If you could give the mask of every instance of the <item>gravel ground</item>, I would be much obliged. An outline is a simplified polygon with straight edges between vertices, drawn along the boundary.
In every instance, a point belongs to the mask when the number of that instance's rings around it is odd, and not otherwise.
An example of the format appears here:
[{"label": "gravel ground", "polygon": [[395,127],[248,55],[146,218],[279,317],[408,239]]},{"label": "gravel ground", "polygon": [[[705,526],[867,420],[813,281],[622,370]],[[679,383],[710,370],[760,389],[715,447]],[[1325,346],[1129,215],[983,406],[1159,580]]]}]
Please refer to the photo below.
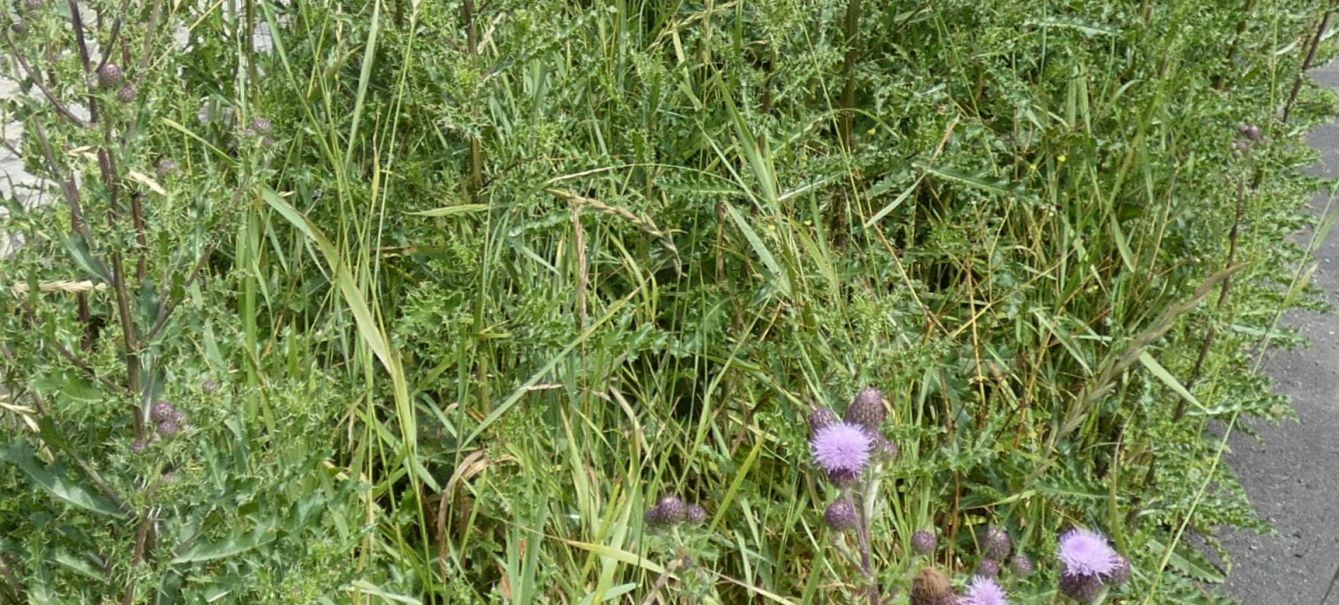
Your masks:
[{"label": "gravel ground", "polygon": [[[1299,421],[1272,425],[1262,422],[1247,423],[1260,439],[1238,432],[1233,435],[1227,461],[1238,472],[1257,511],[1277,529],[1273,536],[1239,531],[1225,532],[1222,538],[1234,561],[1225,592],[1249,605],[1273,605],[1281,603],[1319,604],[1339,563],[1339,315],[1296,314],[1285,318],[1312,342],[1310,348],[1273,355],[1265,367],[1276,383],[1276,390],[1292,399]],[[1333,304],[1339,301],[1339,234],[1335,231],[1317,254],[1320,263],[1312,281]],[[1339,177],[1339,123],[1318,128],[1311,136],[1312,143],[1322,154],[1317,173],[1331,179]],[[1339,61],[1314,71],[1315,81],[1339,89]],[[1318,210],[1326,201],[1323,197],[1315,202]],[[1330,602],[1339,604],[1339,596],[1331,595]]]}]

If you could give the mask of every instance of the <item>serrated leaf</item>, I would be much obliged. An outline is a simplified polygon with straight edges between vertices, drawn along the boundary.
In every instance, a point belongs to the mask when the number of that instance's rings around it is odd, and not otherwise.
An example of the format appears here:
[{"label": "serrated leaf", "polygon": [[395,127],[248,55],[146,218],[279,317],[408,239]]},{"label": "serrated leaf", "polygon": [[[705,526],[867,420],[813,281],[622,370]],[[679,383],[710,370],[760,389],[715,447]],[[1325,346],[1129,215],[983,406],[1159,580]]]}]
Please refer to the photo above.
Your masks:
[{"label": "serrated leaf", "polygon": [[116,518],[124,517],[115,504],[104,496],[80,484],[70,477],[64,467],[58,464],[48,464],[37,458],[27,443],[12,442],[0,451],[0,459],[16,466],[36,484],[53,496],[72,505],[94,513]]}]

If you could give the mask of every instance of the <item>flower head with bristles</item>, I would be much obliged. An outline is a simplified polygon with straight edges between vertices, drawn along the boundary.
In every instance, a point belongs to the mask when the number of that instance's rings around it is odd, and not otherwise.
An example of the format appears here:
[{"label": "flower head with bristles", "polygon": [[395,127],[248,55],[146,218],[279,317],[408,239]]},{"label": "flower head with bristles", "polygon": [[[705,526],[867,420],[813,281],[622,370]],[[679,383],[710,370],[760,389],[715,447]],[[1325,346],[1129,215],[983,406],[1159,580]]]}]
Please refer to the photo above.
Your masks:
[{"label": "flower head with bristles", "polygon": [[995,578],[999,576],[1000,570],[1000,564],[996,561],[992,559],[983,559],[978,563],[978,567],[976,573],[978,576],[988,578]]},{"label": "flower head with bristles", "polygon": [[1120,557],[1110,546],[1105,536],[1095,531],[1080,528],[1071,530],[1061,536],[1059,542],[1058,557],[1063,567],[1063,573],[1068,576],[1095,576],[1109,574],[1116,570],[1120,563]]},{"label": "flower head with bristles", "polygon": [[972,578],[968,585],[966,594],[958,599],[957,605],[1008,605],[1008,599],[1002,587],[992,578],[978,575]]},{"label": "flower head with bristles", "polygon": [[825,426],[815,432],[810,444],[814,458],[829,477],[840,483],[852,480],[859,476],[870,460],[872,445],[872,441],[867,431],[859,426],[843,422]]}]

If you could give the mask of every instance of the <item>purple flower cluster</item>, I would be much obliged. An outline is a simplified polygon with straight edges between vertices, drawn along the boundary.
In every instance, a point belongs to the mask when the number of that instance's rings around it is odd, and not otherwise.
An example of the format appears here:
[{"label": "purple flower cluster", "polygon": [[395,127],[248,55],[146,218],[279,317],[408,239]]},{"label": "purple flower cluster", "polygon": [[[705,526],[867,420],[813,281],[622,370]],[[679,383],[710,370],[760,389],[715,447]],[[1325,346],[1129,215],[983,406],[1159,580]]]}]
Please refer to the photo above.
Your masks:
[{"label": "purple flower cluster", "polygon": [[1060,537],[1057,555],[1062,567],[1060,590],[1066,596],[1080,603],[1092,603],[1106,586],[1117,586],[1129,580],[1131,573],[1130,563],[1112,548],[1107,538],[1099,532],[1077,527],[1065,533]]},{"label": "purple flower cluster", "polygon": [[880,390],[871,387],[860,391],[848,407],[845,418],[838,417],[836,413],[826,408],[817,409],[809,416],[810,448],[815,460],[828,478],[838,485],[849,485],[858,479],[871,460],[878,455],[892,456],[896,454],[896,446],[881,433],[881,426],[885,417],[885,400]]},{"label": "purple flower cluster", "polygon": [[175,436],[182,430],[189,427],[187,423],[187,416],[179,409],[171,403],[166,401],[159,401],[151,407],[150,418],[155,423],[158,435],[166,440]]},{"label": "purple flower cluster", "polygon": [[691,525],[700,525],[706,521],[707,515],[705,508],[696,504],[688,505],[677,495],[667,495],[660,498],[655,505],[645,513],[645,520],[648,525],[659,528],[673,527],[685,522]]}]

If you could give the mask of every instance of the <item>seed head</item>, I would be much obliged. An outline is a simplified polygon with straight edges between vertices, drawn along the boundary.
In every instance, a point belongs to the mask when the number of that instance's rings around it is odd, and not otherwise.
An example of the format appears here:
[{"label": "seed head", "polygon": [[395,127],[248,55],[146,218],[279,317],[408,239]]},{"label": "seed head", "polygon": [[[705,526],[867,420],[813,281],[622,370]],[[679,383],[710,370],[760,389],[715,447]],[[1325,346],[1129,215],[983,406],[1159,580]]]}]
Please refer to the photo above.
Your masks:
[{"label": "seed head", "polygon": [[1012,549],[1012,542],[1008,533],[1003,529],[997,526],[991,525],[986,530],[982,542],[983,555],[987,558],[997,561],[1006,560]]},{"label": "seed head", "polygon": [[935,552],[937,545],[937,539],[933,532],[925,530],[920,530],[913,533],[911,541],[913,551],[921,555],[931,555]]},{"label": "seed head", "polygon": [[843,483],[856,479],[869,462],[872,446],[871,440],[866,430],[859,426],[843,422],[826,426],[818,430],[811,441],[812,454],[822,469],[837,483]]},{"label": "seed head", "polygon": [[1074,601],[1085,605],[1093,602],[1101,590],[1103,586],[1100,576],[1094,575],[1083,575],[1066,573],[1061,576],[1059,586],[1060,592]]},{"label": "seed head", "polygon": [[858,392],[847,409],[845,418],[846,422],[859,425],[871,431],[876,432],[880,431],[885,415],[883,393],[878,389],[870,386]]},{"label": "seed head", "polygon": [[120,67],[112,63],[107,63],[98,68],[98,82],[101,87],[108,89],[116,87],[122,84],[124,80],[124,75]]},{"label": "seed head", "polygon": [[827,523],[832,530],[840,532],[844,532],[852,530],[856,528],[858,523],[858,518],[856,510],[851,501],[845,498],[841,498],[833,502],[827,509],[824,516]]},{"label": "seed head", "polygon": [[928,567],[921,570],[914,579],[910,599],[911,605],[951,605],[954,597],[951,581],[944,573],[933,567]]},{"label": "seed head", "polygon": [[707,520],[707,512],[704,507],[695,504],[688,507],[686,514],[686,521],[691,525],[701,525]]},{"label": "seed head", "polygon": [[1000,570],[1000,566],[998,562],[992,559],[984,559],[979,562],[976,574],[981,577],[990,578],[995,578],[999,576]]},{"label": "seed head", "polygon": [[1010,562],[1012,572],[1020,577],[1028,577],[1036,570],[1033,561],[1026,555],[1020,552],[1014,555]]},{"label": "seed head", "polygon": [[1112,573],[1117,567],[1121,558],[1110,546],[1105,536],[1095,531],[1079,528],[1068,531],[1059,538],[1058,556],[1065,574],[1077,576],[1097,576]]},{"label": "seed head", "polygon": [[993,577],[986,577],[979,575],[972,578],[968,585],[966,594],[958,600],[957,605],[1008,605],[1008,600],[1005,592]]},{"label": "seed head", "polygon": [[811,439],[822,429],[830,425],[840,423],[841,419],[835,412],[828,408],[819,408],[810,413],[808,420],[809,426],[809,434]]}]

